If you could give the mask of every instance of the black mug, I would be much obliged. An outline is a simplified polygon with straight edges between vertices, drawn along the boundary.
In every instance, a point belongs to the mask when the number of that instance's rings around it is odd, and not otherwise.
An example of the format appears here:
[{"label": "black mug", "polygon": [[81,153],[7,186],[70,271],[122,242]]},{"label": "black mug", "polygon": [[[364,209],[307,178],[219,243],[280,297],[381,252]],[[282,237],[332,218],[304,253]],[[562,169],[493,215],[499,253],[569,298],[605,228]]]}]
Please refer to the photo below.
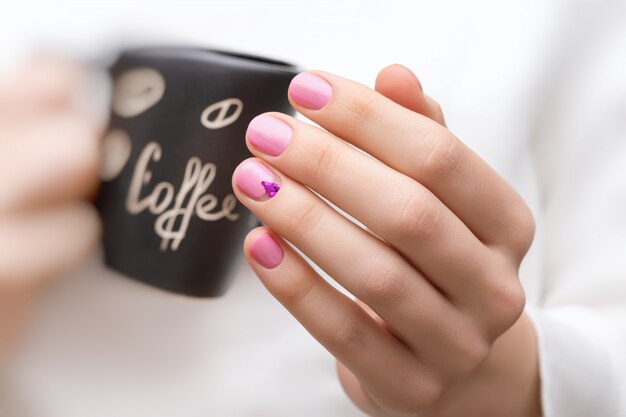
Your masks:
[{"label": "black mug", "polygon": [[245,144],[245,132],[250,121],[258,114],[269,111],[296,114],[286,97],[290,81],[300,70],[293,64],[253,55],[216,49],[168,47],[124,50],[109,70],[114,84],[109,128],[103,140],[104,158],[100,168],[101,187],[95,204],[103,220],[104,261],[108,266],[131,278],[171,292],[198,297],[215,297],[225,294],[240,259],[245,235],[259,223],[257,218],[235,198],[231,184],[232,173],[240,162],[251,155]]}]

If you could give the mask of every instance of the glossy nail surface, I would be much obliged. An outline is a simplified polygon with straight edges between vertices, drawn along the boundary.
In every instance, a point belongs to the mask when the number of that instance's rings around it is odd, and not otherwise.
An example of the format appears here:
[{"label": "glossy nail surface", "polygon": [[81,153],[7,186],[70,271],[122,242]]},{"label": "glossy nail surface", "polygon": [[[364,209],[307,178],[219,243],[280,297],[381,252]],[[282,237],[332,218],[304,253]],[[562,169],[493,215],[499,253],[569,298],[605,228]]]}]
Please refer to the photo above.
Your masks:
[{"label": "glossy nail surface", "polygon": [[268,234],[263,234],[258,237],[252,245],[250,251],[251,256],[260,264],[264,267],[269,269],[277,267],[281,262],[284,256],[283,251],[279,244]]},{"label": "glossy nail surface", "polygon": [[294,77],[291,82],[288,90],[289,94],[294,101],[300,105],[307,108],[316,110],[325,106],[330,100],[332,96],[332,88],[330,84],[322,78],[309,72],[303,72]]},{"label": "glossy nail surface", "polygon": [[262,152],[272,156],[278,156],[287,148],[292,136],[292,128],[286,123],[273,116],[266,114],[262,114],[257,116],[249,123],[246,135],[250,144]]}]

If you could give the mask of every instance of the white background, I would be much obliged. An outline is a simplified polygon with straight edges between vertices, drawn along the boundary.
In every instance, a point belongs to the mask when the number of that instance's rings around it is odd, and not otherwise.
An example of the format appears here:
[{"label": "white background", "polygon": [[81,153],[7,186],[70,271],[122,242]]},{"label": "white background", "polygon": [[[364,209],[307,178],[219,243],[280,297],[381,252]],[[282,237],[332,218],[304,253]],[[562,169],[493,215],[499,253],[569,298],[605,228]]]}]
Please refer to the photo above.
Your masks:
[{"label": "white background", "polygon": [[[538,236],[523,266],[522,275],[530,304],[542,305],[560,287],[548,283],[568,261],[542,258],[546,253],[559,255],[558,250],[545,251],[541,210],[542,174],[531,155],[540,117],[551,109],[544,97],[568,66],[565,57],[573,50],[587,48],[585,34],[613,17],[596,12],[617,2],[521,0],[517,1],[426,0],[422,1],[229,1],[98,1],[4,1],[0,7],[0,69],[14,66],[18,59],[40,48],[67,51],[89,61],[106,60],[117,46],[132,44],[176,44],[213,45],[294,62],[306,68],[327,70],[372,86],[378,69],[395,62],[410,66],[421,80],[426,92],[442,103],[450,128],[518,188],[538,218]],[[192,301],[153,291],[102,269],[98,254],[46,295],[31,329],[25,347],[5,379],[9,388],[4,397],[25,415],[61,417],[258,416],[351,416],[360,414],[345,397],[335,377],[333,359],[266,292],[243,261],[231,291],[220,300]],[[604,76],[590,68],[574,100],[590,96]],[[556,234],[574,229],[566,222]],[[586,109],[574,108],[573,115],[588,114]],[[583,222],[594,216],[585,214]]]}]

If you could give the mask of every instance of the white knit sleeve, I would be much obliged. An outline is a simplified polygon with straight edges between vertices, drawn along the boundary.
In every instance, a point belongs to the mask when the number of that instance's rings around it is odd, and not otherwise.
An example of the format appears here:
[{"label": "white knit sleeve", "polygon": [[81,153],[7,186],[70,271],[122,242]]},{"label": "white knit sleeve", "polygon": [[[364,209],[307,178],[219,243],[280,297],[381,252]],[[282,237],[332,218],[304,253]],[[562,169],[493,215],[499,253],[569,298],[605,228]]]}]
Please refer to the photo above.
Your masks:
[{"label": "white knit sleeve", "polygon": [[542,258],[542,296],[538,303],[527,307],[527,313],[537,329],[539,348],[542,403],[545,417],[626,417],[626,12],[619,2],[598,2],[602,10],[594,10],[589,3],[589,15],[582,16],[581,31],[573,33],[567,43],[571,53],[555,66],[550,82],[546,82],[546,99],[538,109],[542,114],[537,129],[535,152],[543,193],[540,219]]},{"label": "white knit sleeve", "polygon": [[626,417],[622,402],[625,367],[622,358],[626,352],[623,342],[623,334],[619,335],[619,329],[611,325],[604,314],[592,308],[572,305],[546,308],[527,307],[526,312],[535,326],[537,332],[539,344],[542,405],[544,417]]}]

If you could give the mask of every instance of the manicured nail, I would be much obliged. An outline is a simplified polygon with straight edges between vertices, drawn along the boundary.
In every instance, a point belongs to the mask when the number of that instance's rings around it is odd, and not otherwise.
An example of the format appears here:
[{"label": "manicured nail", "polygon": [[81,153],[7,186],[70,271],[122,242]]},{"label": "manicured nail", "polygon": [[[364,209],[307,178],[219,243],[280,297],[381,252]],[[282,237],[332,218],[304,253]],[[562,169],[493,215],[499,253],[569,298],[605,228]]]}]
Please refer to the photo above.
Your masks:
[{"label": "manicured nail", "polygon": [[280,185],[278,184],[276,175],[262,164],[253,159],[244,162],[237,171],[235,181],[238,188],[251,198],[261,201],[274,197],[280,189]]},{"label": "manicured nail", "polygon": [[252,245],[250,252],[251,256],[260,264],[264,267],[270,269],[277,267],[281,262],[283,258],[283,251],[279,244],[268,234],[263,234],[259,237],[258,237]]},{"label": "manicured nail", "polygon": [[286,123],[275,117],[266,114],[262,114],[255,117],[249,124],[246,134],[249,141],[254,147],[267,154],[273,156],[278,156],[283,152],[291,140],[292,134],[292,128]]},{"label": "manicured nail", "polygon": [[294,77],[291,82],[288,91],[293,100],[300,105],[307,108],[316,110],[321,108],[328,103],[332,95],[332,88],[328,82],[318,76],[308,72],[302,72]]}]

